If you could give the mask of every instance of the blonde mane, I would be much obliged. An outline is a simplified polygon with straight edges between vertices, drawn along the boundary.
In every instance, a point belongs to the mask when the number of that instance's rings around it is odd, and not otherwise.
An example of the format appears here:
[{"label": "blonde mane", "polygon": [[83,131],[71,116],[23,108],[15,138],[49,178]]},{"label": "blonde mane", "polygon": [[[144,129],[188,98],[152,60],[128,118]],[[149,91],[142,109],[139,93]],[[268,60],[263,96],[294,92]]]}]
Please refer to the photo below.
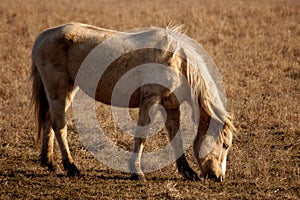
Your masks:
[{"label": "blonde mane", "polygon": [[204,56],[209,57],[205,50],[196,42],[192,39],[188,37],[185,37],[182,31],[183,27],[182,24],[178,26],[167,26],[165,30],[166,34],[168,38],[168,50],[174,52],[174,55],[179,53],[181,57],[187,61],[187,78],[189,83],[193,89],[200,101],[202,107],[207,113],[211,117],[218,122],[224,125],[224,129],[221,135],[222,137],[226,137],[227,134],[231,134],[235,131],[235,127],[232,123],[232,116],[226,111],[225,106],[226,101],[224,98],[225,94],[220,93],[225,90],[219,86],[221,85],[217,85],[214,79],[221,78],[219,74],[215,75],[216,71],[211,71],[218,69],[214,66],[209,66],[215,64],[206,62]]}]

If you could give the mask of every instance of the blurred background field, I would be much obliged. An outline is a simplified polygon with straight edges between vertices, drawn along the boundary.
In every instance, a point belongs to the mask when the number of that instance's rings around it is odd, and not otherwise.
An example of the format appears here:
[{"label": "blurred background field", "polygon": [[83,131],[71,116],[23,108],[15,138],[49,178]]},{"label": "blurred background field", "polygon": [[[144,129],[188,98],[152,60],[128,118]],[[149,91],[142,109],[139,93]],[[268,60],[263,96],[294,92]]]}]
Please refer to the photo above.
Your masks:
[{"label": "blurred background field", "polygon": [[[60,199],[69,198],[81,199],[92,198],[117,199],[121,198],[138,199],[143,198],[162,199],[300,199],[300,197],[300,59],[300,2],[296,0],[269,0],[265,1],[253,0],[195,1],[191,0],[179,1],[155,0],[151,1],[125,0],[90,0],[86,1],[72,0],[59,1],[17,0],[0,0],[0,159],[0,199],[23,198]],[[79,178],[68,178],[63,171],[58,148],[55,152],[57,163],[60,167],[58,173],[50,174],[39,165],[39,147],[35,145],[34,139],[37,129],[30,104],[30,84],[28,80],[31,62],[30,57],[32,45],[39,32],[47,28],[74,21],[121,31],[139,27],[156,26],[163,27],[171,22],[177,25],[183,24],[187,35],[199,42],[209,53],[217,65],[222,75],[226,90],[228,110],[234,114],[237,132],[234,136],[234,142],[228,163],[226,182],[216,183],[203,179],[199,182],[186,181],[179,176],[174,164],[154,173],[145,174],[149,182],[142,183],[129,180],[129,175],[110,169],[96,160],[87,152],[79,139],[71,119],[69,125],[69,135],[71,150],[83,176]],[[115,127],[110,115],[110,107],[99,104],[98,117],[117,144],[125,148],[131,148],[130,138],[119,138],[121,134]],[[164,136],[146,144],[148,150],[165,142]]]}]

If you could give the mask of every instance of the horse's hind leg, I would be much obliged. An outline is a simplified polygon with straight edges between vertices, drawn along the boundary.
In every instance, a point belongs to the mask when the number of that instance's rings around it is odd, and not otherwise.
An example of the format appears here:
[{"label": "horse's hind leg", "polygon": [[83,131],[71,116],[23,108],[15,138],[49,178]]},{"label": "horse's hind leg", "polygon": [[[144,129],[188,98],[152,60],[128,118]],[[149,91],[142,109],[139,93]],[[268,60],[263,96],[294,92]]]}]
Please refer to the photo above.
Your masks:
[{"label": "horse's hind leg", "polygon": [[69,104],[68,100],[70,93],[69,88],[70,90],[70,83],[68,82],[68,78],[65,73],[59,72],[52,72],[50,76],[44,75],[44,85],[47,92],[47,96],[50,110],[51,120],[51,125],[54,131],[57,140],[60,147],[62,158],[64,168],[67,172],[67,176],[76,176],[80,174],[79,170],[78,170],[70,153],[67,138],[67,130],[66,115],[65,111]]},{"label": "horse's hind leg", "polygon": [[46,167],[47,167],[49,171],[55,171],[55,167],[53,163],[53,149],[54,137],[54,133],[51,126],[51,121],[50,117],[49,112],[47,112],[43,130],[42,146],[41,151],[40,160],[41,158],[41,166]]},{"label": "horse's hind leg", "polygon": [[[140,129],[138,128],[137,127],[136,132],[134,138],[133,146],[133,150],[132,154],[130,158],[130,163],[131,179],[134,180],[139,180],[146,181],[145,176],[141,168],[141,157],[145,142],[146,142],[147,135],[147,131],[142,133]],[[151,120],[149,116],[149,111],[150,107],[159,102],[159,99],[156,97],[147,97],[149,98],[144,98],[141,103],[139,109],[138,125],[142,127],[144,127],[149,124]],[[142,136],[144,137],[139,137]]]},{"label": "horse's hind leg", "polygon": [[180,156],[176,161],[177,168],[179,172],[185,179],[194,180],[199,180],[198,176],[191,168],[188,163],[186,159],[185,154],[183,151],[183,145],[181,135],[176,136],[177,133],[180,125],[180,112],[179,108],[167,108],[166,110],[167,114],[166,127],[168,132],[169,138],[169,140],[173,149],[174,153],[176,157],[180,155]]},{"label": "horse's hind leg", "polygon": [[[42,145],[40,158],[41,160],[41,166],[46,167],[47,167],[50,172],[52,172],[56,170],[53,159],[53,155],[54,137],[55,135],[51,125],[51,119],[49,111],[48,110],[45,117],[45,121],[43,131]],[[78,89],[79,88],[75,88],[74,92],[73,89],[73,87],[69,87],[65,110],[67,110],[69,107],[74,96]]]}]

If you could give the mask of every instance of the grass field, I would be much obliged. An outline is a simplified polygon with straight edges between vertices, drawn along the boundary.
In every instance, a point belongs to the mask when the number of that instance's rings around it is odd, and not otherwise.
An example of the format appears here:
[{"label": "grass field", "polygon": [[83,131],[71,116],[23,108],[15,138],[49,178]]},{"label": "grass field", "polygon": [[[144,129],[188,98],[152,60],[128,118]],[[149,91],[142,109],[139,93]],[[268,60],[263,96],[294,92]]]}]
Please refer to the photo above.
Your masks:
[{"label": "grass field", "polygon": [[[87,1],[71,0],[62,1],[14,0],[0,0],[0,159],[0,199],[12,199],[16,198],[39,199],[138,199],[146,198],[153,199],[300,199],[300,2],[296,0],[268,0],[264,1],[254,0],[195,1],[191,0],[179,1],[155,0],[151,1],[91,0]],[[30,101],[31,88],[28,80],[31,62],[30,57],[32,45],[36,37],[43,29],[72,21],[77,21],[117,30],[126,30],[138,27],[153,26],[164,26],[170,22],[184,25],[187,35],[195,39],[210,53],[222,75],[226,90],[229,111],[234,114],[237,132],[234,136],[234,142],[227,168],[227,179],[223,182],[217,183],[204,179],[198,182],[186,181],[177,174],[175,163],[157,172],[146,174],[147,182],[143,183],[129,180],[129,175],[109,168],[96,160],[85,150],[71,122],[69,126],[69,141],[72,153],[83,176],[78,178],[68,178],[62,169],[59,150],[54,151],[59,169],[57,173],[49,173],[39,165],[39,147],[34,144],[37,130]],[[110,107],[99,104],[99,120],[103,122],[114,139],[121,134],[115,127],[110,115]],[[155,141],[150,141],[146,146],[146,150],[163,142],[165,138]],[[121,145],[131,147],[130,141],[117,141]]]}]

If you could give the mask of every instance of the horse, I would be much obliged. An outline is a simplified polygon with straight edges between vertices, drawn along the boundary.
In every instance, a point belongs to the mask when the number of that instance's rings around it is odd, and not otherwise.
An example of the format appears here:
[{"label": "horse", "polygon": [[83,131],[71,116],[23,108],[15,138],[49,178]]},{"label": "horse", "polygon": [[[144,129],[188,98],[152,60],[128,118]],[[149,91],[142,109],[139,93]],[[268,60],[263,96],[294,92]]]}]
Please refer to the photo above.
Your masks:
[{"label": "horse", "polygon": [[[227,153],[232,144],[232,136],[235,129],[231,116],[225,109],[223,101],[216,101],[213,94],[220,99],[220,92],[210,85],[218,84],[211,80],[206,78],[200,67],[207,72],[205,60],[194,44],[189,40],[180,38],[181,31],[176,28],[152,28],[125,34],[155,39],[155,41],[161,41],[161,46],[165,49],[149,49],[137,50],[123,55],[111,64],[102,75],[95,90],[95,94],[91,94],[83,85],[75,80],[81,65],[90,52],[98,45],[122,32],[102,28],[80,23],[73,22],[48,29],[40,33],[34,43],[32,51],[32,62],[30,79],[32,80],[32,103],[34,107],[38,130],[38,137],[41,141],[40,163],[42,167],[47,167],[49,171],[55,171],[55,166],[53,158],[53,149],[54,137],[58,142],[62,157],[63,166],[68,176],[80,176],[79,171],[70,152],[67,139],[67,130],[66,113],[78,88],[80,88],[95,100],[108,105],[117,106],[112,104],[112,95],[114,87],[119,79],[127,72],[136,66],[146,63],[160,63],[181,74],[185,77],[192,88],[191,92],[196,98],[200,118],[192,146],[195,160],[203,176],[218,181],[223,181],[225,177]],[[139,108],[137,124],[142,127],[150,123],[149,110],[152,106],[158,104],[164,107],[167,115],[165,124],[170,142],[174,138],[179,127],[181,111],[179,103],[174,94],[181,82],[175,72],[171,77],[173,81],[170,88],[153,84],[144,85],[138,88],[130,98],[129,108]],[[145,176],[140,163],[142,152],[147,138],[138,136],[142,133],[134,134],[132,155],[129,161],[129,166],[132,180],[145,180]],[[185,179],[194,180],[199,180],[199,176],[190,166],[186,158],[185,151],[175,160],[178,171]],[[217,140],[204,156],[200,152],[207,147],[209,127],[212,121],[220,125],[221,129],[216,130]],[[183,144],[179,138],[172,146],[174,153],[181,152]],[[122,44],[107,47],[107,51],[123,48]],[[133,36],[132,42],[136,42]],[[147,73],[140,76],[145,77]]]}]

